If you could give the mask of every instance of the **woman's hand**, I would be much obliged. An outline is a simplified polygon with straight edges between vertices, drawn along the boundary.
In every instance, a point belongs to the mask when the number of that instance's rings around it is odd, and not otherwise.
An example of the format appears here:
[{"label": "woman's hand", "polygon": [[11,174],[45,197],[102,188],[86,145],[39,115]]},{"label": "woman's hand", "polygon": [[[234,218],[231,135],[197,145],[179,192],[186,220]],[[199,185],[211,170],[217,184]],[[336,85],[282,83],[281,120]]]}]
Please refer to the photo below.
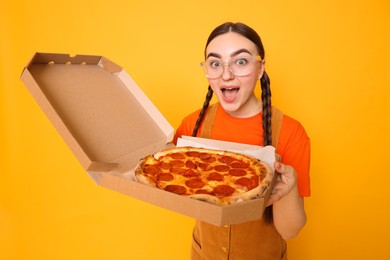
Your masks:
[{"label": "woman's hand", "polygon": [[293,167],[283,164],[279,162],[275,162],[274,167],[276,172],[279,173],[275,184],[268,201],[267,206],[269,206],[278,201],[285,196],[293,189],[297,182],[296,178],[296,173]]},{"label": "woman's hand", "polygon": [[275,227],[283,239],[289,239],[296,236],[306,223],[306,216],[303,199],[299,194],[297,184],[297,173],[293,167],[277,162],[275,162],[274,166],[279,175],[268,202],[268,205],[272,205],[273,209],[273,218]]}]

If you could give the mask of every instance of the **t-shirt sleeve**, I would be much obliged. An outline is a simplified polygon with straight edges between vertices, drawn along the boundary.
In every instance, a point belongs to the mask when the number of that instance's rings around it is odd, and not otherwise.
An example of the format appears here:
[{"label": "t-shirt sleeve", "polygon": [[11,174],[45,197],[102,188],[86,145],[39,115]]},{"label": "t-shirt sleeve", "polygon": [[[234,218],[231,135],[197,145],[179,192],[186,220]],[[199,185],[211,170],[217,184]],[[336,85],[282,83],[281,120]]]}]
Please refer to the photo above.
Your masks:
[{"label": "t-shirt sleeve", "polygon": [[305,130],[302,125],[298,122],[292,119],[287,117],[286,120],[283,120],[281,131],[279,139],[279,144],[278,148],[276,152],[280,154],[282,158],[282,163],[292,166],[295,170],[297,174],[297,180],[299,193],[302,197],[306,197],[310,196],[311,192],[310,187],[310,178],[309,174],[310,170],[310,140]]}]

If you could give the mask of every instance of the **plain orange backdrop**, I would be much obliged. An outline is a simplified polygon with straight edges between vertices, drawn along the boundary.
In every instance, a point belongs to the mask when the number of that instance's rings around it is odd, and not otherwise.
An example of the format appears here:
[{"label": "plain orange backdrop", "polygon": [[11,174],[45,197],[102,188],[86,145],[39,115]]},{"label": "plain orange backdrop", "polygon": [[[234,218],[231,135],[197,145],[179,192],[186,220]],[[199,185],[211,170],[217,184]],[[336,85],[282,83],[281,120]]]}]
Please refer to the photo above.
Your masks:
[{"label": "plain orange backdrop", "polygon": [[386,0],[358,1],[347,0],[313,1],[264,1],[260,0],[192,1],[104,1],[14,1],[0,0],[0,157],[2,168],[0,175],[0,259],[189,259],[189,252],[193,219],[148,204],[95,185],[85,172],[19,79],[23,68],[35,52],[50,52],[103,55],[124,67],[173,126],[177,127],[183,117],[201,106],[207,89],[207,82],[199,65],[207,36],[214,27],[228,20],[245,22],[257,30],[261,36],[266,50],[266,69],[270,77],[274,104],[303,123],[312,140],[312,157],[311,172],[312,196],[305,200],[308,217],[307,224],[298,237],[288,241],[290,259],[306,260],[351,259],[389,259],[388,236],[390,232],[390,201],[388,191],[390,176],[387,165],[390,143],[389,133],[390,67],[390,2]]}]

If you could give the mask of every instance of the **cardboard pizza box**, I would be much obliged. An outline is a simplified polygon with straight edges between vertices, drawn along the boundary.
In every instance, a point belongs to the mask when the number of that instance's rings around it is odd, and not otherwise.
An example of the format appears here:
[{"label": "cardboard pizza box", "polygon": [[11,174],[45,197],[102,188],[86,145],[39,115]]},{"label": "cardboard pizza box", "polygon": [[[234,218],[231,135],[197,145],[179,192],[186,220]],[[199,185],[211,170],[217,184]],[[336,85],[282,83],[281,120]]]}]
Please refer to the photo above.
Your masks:
[{"label": "cardboard pizza box", "polygon": [[67,54],[43,53],[36,53],[22,72],[21,79],[91,178],[99,185],[166,209],[219,226],[241,223],[258,219],[262,217],[265,202],[269,195],[269,190],[266,197],[227,206],[219,206],[167,192],[159,189],[135,182],[132,177],[134,167],[145,156],[173,146],[172,142],[174,129],[123,68],[103,56],[83,55],[71,56]]}]

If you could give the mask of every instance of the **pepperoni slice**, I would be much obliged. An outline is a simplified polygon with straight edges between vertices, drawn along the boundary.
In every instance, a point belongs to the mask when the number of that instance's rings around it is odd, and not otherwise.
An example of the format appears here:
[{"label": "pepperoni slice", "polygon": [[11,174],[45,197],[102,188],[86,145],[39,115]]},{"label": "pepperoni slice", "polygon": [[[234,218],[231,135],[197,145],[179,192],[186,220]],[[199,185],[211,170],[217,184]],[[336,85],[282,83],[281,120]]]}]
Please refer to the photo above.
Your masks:
[{"label": "pepperoni slice", "polygon": [[207,179],[211,181],[223,181],[224,178],[223,175],[220,174],[216,172],[212,172],[208,175]]},{"label": "pepperoni slice", "polygon": [[169,173],[161,173],[157,175],[156,178],[159,181],[170,181],[174,179],[173,175]]},{"label": "pepperoni slice", "polygon": [[197,177],[201,174],[200,173],[195,171],[191,169],[188,169],[181,172],[181,174],[185,177],[190,178]]},{"label": "pepperoni slice", "polygon": [[259,177],[255,175],[254,174],[251,178],[252,181],[254,185],[254,187],[257,187],[259,184]]},{"label": "pepperoni slice", "polygon": [[204,189],[198,189],[200,190],[196,190],[195,193],[196,194],[210,194],[210,192]]},{"label": "pepperoni slice", "polygon": [[201,153],[200,152],[199,157],[203,162],[208,163],[212,163],[216,161],[217,160],[214,156],[213,158],[213,155],[205,153]]},{"label": "pepperoni slice", "polygon": [[173,159],[184,159],[185,157],[185,155],[181,153],[172,153],[167,155]]},{"label": "pepperoni slice", "polygon": [[182,167],[186,164],[181,160],[173,160],[168,163],[173,167]]},{"label": "pepperoni slice", "polygon": [[248,188],[247,189],[247,190],[251,190],[251,189],[255,188],[254,183],[252,179],[245,177],[243,177],[238,179],[235,181],[235,185],[236,184],[240,186]]},{"label": "pepperoni slice", "polygon": [[164,190],[180,195],[182,195],[186,193],[186,188],[182,186],[178,185],[167,185],[164,189]]},{"label": "pepperoni slice", "polygon": [[143,170],[146,174],[155,175],[161,173],[161,172],[160,168],[156,165],[145,165],[143,169]]},{"label": "pepperoni slice", "polygon": [[197,189],[201,188],[206,185],[205,184],[201,179],[195,178],[196,179],[191,179],[186,181],[185,183],[187,187]]},{"label": "pepperoni slice", "polygon": [[192,161],[188,161],[190,160],[186,161],[185,165],[187,166],[185,167],[192,169],[196,169],[197,167],[197,165]]},{"label": "pepperoni slice", "polygon": [[228,156],[223,156],[219,158],[218,161],[225,164],[229,164],[236,160],[235,158]]},{"label": "pepperoni slice", "polygon": [[229,172],[230,175],[235,176],[245,176],[247,172],[245,170],[241,169],[230,169]]},{"label": "pepperoni slice", "polygon": [[185,153],[187,154],[186,155],[189,157],[199,157],[200,153],[196,151],[189,151]]},{"label": "pepperoni slice", "polygon": [[205,153],[199,153],[199,158],[202,160],[206,159],[204,160],[206,160],[211,157],[212,157],[211,154]]},{"label": "pepperoni slice", "polygon": [[249,164],[244,162],[240,162],[236,161],[238,162],[233,162],[230,166],[233,168],[248,168],[249,166]]},{"label": "pepperoni slice", "polygon": [[176,174],[180,174],[186,170],[183,168],[178,168],[174,167],[170,169],[170,173]]},{"label": "pepperoni slice", "polygon": [[166,162],[162,162],[160,165],[160,169],[165,170],[170,170],[172,168],[170,164]]},{"label": "pepperoni slice", "polygon": [[225,172],[229,171],[230,167],[225,165],[216,165],[215,167],[214,165],[214,170],[220,172]]},{"label": "pepperoni slice", "polygon": [[214,188],[213,193],[217,196],[223,197],[225,196],[229,196],[235,192],[235,189],[230,186],[226,185],[219,185]]},{"label": "pepperoni slice", "polygon": [[209,171],[213,169],[213,166],[210,165],[206,163],[199,163],[197,166],[203,171]]}]

